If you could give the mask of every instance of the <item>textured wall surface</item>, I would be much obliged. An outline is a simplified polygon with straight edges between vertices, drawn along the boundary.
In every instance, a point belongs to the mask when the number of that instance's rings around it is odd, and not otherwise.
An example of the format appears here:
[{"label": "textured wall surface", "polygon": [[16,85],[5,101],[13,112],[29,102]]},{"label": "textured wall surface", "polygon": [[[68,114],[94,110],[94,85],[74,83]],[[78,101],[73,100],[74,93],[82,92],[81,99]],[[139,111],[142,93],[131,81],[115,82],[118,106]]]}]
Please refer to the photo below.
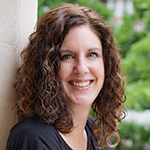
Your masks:
[{"label": "textured wall surface", "polygon": [[6,143],[11,127],[16,123],[17,119],[17,118],[15,110],[11,110],[15,103],[15,96],[14,91],[12,87],[15,77],[15,73],[20,59],[20,53],[21,51],[28,41],[28,36],[33,32],[35,24],[37,20],[37,0],[0,0],[0,150],[4,150],[5,148]]}]

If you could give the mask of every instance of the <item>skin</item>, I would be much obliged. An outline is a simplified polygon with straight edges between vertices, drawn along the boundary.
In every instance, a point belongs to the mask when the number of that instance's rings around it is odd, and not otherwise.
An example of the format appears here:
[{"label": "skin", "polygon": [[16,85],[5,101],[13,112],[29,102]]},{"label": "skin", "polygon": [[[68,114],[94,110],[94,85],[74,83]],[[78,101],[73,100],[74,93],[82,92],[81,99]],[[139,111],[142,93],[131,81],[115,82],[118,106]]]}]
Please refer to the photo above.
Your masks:
[{"label": "skin", "polygon": [[99,93],[103,85],[104,79],[104,66],[102,52],[102,46],[101,42],[99,38],[88,25],[82,25],[80,26],[72,27],[69,31],[65,38],[63,42],[60,50],[61,54],[61,58],[59,74],[64,90],[64,99],[66,103],[71,109],[73,113],[72,115],[74,122],[75,128],[71,133],[67,134],[61,134],[61,135],[71,148],[81,150],[87,149],[87,137],[85,129],[86,122],[91,108],[92,104]]}]

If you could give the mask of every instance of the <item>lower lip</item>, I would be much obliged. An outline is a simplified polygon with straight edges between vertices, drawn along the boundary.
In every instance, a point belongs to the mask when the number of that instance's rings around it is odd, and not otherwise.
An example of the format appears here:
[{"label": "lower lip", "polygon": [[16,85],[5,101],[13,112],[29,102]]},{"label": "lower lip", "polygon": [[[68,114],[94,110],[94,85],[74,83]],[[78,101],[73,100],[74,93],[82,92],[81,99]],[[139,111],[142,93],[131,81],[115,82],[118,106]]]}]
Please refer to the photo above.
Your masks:
[{"label": "lower lip", "polygon": [[82,91],[88,90],[91,86],[93,82],[90,82],[90,84],[86,86],[75,86],[69,83],[75,90]]}]

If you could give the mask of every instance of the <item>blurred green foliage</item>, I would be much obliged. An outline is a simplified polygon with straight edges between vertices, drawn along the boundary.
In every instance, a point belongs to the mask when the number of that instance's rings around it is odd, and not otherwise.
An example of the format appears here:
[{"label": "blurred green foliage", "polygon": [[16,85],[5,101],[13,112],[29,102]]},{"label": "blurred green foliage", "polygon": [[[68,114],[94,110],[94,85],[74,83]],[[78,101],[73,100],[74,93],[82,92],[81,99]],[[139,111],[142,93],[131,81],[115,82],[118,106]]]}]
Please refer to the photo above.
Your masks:
[{"label": "blurred green foliage", "polygon": [[130,50],[127,54],[126,58],[124,59],[124,63],[126,78],[127,85],[126,89],[127,101],[127,107],[130,108],[138,110],[150,109],[150,31],[146,36],[139,41],[135,43],[131,46]]},{"label": "blurred green foliage", "polygon": [[130,50],[127,54],[126,59],[124,61],[126,72],[126,74],[130,74],[131,75],[127,77],[127,81],[130,83],[132,82],[136,82],[140,80],[145,80],[149,79],[150,80],[150,48],[150,31],[146,36],[137,42],[131,45]]},{"label": "blurred green foliage", "polygon": [[[127,98],[125,105],[125,108],[130,109],[134,109],[138,111],[142,111],[146,109],[150,109],[150,1],[137,0],[133,0],[134,7],[135,13],[132,15],[125,14],[123,20],[123,24],[119,27],[114,28],[116,39],[121,48],[121,52],[123,57],[122,60],[122,64],[126,81],[126,86],[125,90]],[[117,146],[116,150],[146,150],[150,149],[150,128],[143,125],[139,125],[136,123],[130,123],[124,121],[119,129],[119,131],[121,138],[121,143]]]},{"label": "blurred green foliage", "polygon": [[114,27],[114,33],[117,41],[119,45],[121,50],[120,52],[122,57],[126,57],[126,53],[129,51],[131,45],[136,42],[138,41],[146,35],[146,33],[142,31],[140,32],[135,31],[134,28],[137,23],[136,20],[137,22],[137,18],[134,13],[134,15],[125,14],[123,18],[123,25],[122,25],[119,27]]},{"label": "blurred green foliage", "polygon": [[[136,0],[132,0],[133,4],[134,4],[134,8],[135,12],[133,15],[125,14],[123,18],[123,24],[119,27],[114,28],[115,36],[118,42],[121,47],[121,52],[123,57],[126,57],[126,54],[129,50],[131,45],[137,42],[146,36],[148,31],[150,31],[150,1]],[[137,31],[137,29],[136,29],[138,25],[142,28],[141,30]]]},{"label": "blurred green foliage", "polygon": [[146,30],[150,30],[150,1],[149,0],[145,1],[141,0],[132,0],[134,4],[134,6],[136,13],[137,17],[138,17],[143,21],[146,23]]},{"label": "blurred green foliage", "polygon": [[[133,1],[134,4],[135,12],[133,15],[125,15],[123,24],[121,27],[114,29],[115,31],[116,38],[118,42],[121,46],[123,57],[123,65],[124,73],[126,81],[126,85],[125,92],[126,90],[127,100],[125,106],[127,108],[131,109],[135,109],[139,111],[146,109],[150,109],[150,24],[149,26],[150,20],[150,1],[136,0]],[[136,28],[138,24],[141,29],[137,30]]]},{"label": "blurred green foliage", "polygon": [[134,122],[129,123],[129,122],[124,121],[121,126],[121,130],[119,132],[121,140],[121,141],[117,147],[116,150],[146,150],[150,149],[150,128],[149,128],[146,126],[137,124]]}]

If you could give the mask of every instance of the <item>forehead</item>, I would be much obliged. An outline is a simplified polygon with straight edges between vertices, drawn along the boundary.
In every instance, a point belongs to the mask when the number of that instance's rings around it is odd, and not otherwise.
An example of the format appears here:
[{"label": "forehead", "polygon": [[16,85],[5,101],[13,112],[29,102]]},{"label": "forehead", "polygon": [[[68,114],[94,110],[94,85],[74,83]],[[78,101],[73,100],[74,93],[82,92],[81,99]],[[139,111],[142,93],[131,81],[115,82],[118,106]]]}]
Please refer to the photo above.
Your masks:
[{"label": "forehead", "polygon": [[101,41],[98,35],[94,29],[93,29],[87,25],[81,25],[79,26],[75,26],[71,28],[70,29],[66,36],[65,37],[62,45],[65,43],[69,42],[70,43],[72,41],[83,41],[83,39],[86,41],[90,42],[94,42],[93,38],[94,39],[97,40],[101,42]]},{"label": "forehead", "polygon": [[82,30],[83,32],[86,31],[87,32],[88,31],[92,32],[94,34],[99,38],[99,34],[97,30],[93,29],[89,24],[84,24],[80,25],[77,25],[70,28],[68,32],[66,36],[68,35],[68,33],[73,33],[71,32],[77,33],[79,30],[79,34]]},{"label": "forehead", "polygon": [[64,40],[61,46],[61,50],[64,49],[70,49],[68,50],[75,49],[88,49],[97,48],[102,49],[102,47],[101,42],[99,38],[93,31],[89,26],[83,25],[81,26],[76,26],[71,28],[68,33],[64,39]]}]

